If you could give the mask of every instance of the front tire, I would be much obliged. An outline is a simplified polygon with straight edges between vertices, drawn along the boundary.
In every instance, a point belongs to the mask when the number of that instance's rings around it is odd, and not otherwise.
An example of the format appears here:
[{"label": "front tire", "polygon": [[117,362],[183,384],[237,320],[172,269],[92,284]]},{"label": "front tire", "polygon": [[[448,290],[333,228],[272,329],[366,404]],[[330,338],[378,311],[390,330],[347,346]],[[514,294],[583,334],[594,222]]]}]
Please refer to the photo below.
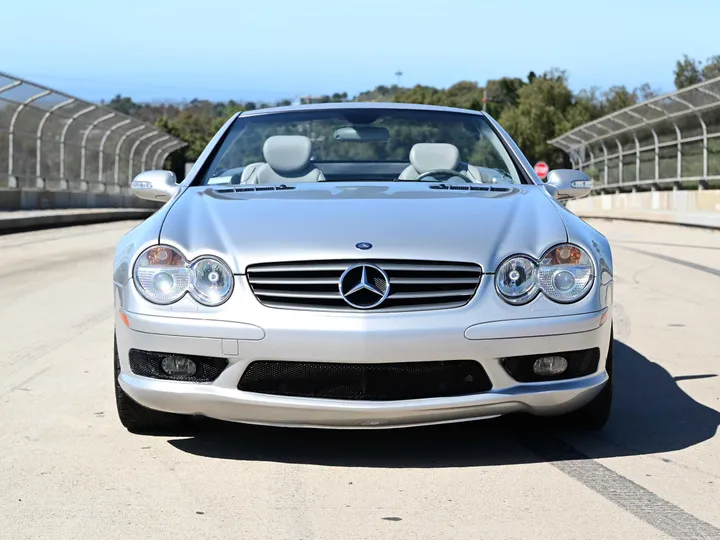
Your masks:
[{"label": "front tire", "polygon": [[614,335],[611,329],[610,343],[606,363],[606,370],[608,374],[608,380],[605,384],[600,393],[591,401],[580,409],[570,414],[568,418],[574,424],[582,428],[596,430],[601,429],[607,422],[611,412],[613,396],[614,379],[613,375],[614,367]]},{"label": "front tire", "polygon": [[162,412],[147,408],[139,404],[123,391],[119,383],[120,367],[119,356],[116,339],[114,339],[114,381],[116,404],[118,414],[120,421],[125,428],[132,433],[156,433],[172,431],[176,431],[185,427],[189,419],[187,416]]}]

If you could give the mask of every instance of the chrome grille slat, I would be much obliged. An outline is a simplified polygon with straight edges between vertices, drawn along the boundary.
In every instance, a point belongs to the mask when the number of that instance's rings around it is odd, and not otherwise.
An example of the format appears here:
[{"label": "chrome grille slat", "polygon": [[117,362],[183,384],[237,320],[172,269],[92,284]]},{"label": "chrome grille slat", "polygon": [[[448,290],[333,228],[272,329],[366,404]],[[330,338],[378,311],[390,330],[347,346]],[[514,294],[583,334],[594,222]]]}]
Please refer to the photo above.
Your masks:
[{"label": "chrome grille slat", "polygon": [[406,292],[392,293],[389,295],[389,299],[409,299],[434,298],[455,297],[470,296],[474,294],[475,289],[470,289],[468,290],[436,291],[428,292],[423,291],[419,292]]},{"label": "chrome grille slat", "polygon": [[[372,313],[376,312],[387,313],[404,312],[427,311],[447,309],[462,307],[467,304],[467,299],[456,302],[449,302],[397,307],[385,308],[380,309],[378,308],[367,311],[364,313]],[[301,309],[307,311],[314,311],[325,312],[329,311],[345,313],[358,313],[358,310],[347,305],[342,305],[336,308],[330,308],[319,306],[304,305],[300,307],[292,306],[295,309]],[[282,309],[288,309],[289,306],[285,303],[281,302],[263,301],[262,304],[267,307]]]},{"label": "chrome grille slat", "polygon": [[256,290],[256,295],[261,296],[293,298],[322,299],[336,299],[341,300],[342,298],[339,291],[334,293],[330,292],[303,292],[282,290],[272,291],[262,291]]},{"label": "chrome grille slat", "polygon": [[253,265],[247,268],[247,280],[258,301],[267,307],[319,311],[357,312],[363,311],[348,304],[340,293],[340,278],[347,269],[360,263],[376,266],[384,271],[389,281],[389,295],[381,304],[365,311],[366,313],[416,311],[458,308],[467,304],[474,295],[482,277],[482,269],[478,264],[468,263],[404,260],[384,260],[362,259],[361,260],[299,261]]},{"label": "chrome grille slat", "polygon": [[414,285],[425,285],[462,284],[477,284],[477,278],[391,278],[391,284]]},{"label": "chrome grille slat", "polygon": [[294,264],[280,265],[270,265],[259,267],[258,268],[257,272],[267,273],[274,272],[302,272],[325,271],[338,271],[343,272],[349,265],[326,263],[328,264],[318,263],[299,264],[295,263]]},{"label": "chrome grille slat", "polygon": [[338,283],[338,279],[326,278],[256,278],[252,281],[254,285],[330,285],[334,285],[337,287]]},{"label": "chrome grille slat", "polygon": [[410,263],[406,264],[388,263],[381,266],[384,271],[429,271],[452,272],[479,272],[479,266],[475,271],[472,267],[456,265],[442,265],[416,264]]}]

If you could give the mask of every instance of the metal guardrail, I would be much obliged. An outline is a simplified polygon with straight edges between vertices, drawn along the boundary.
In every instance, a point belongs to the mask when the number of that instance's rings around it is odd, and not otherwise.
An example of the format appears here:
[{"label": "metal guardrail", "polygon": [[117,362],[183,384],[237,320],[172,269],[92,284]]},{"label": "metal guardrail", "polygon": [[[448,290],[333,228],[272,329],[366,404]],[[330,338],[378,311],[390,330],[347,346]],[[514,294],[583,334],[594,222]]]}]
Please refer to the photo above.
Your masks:
[{"label": "metal guardrail", "polygon": [[660,187],[701,188],[720,185],[720,77],[639,103],[578,127],[548,142],[567,152],[574,168],[586,171],[595,179],[595,191],[607,192],[646,188],[655,189]]},{"label": "metal guardrail", "polygon": [[143,170],[160,168],[170,153],[186,145],[184,141],[161,131],[153,126],[110,109],[28,81],[0,72],[0,190],[9,191],[30,190],[37,191],[127,195],[131,178]]}]

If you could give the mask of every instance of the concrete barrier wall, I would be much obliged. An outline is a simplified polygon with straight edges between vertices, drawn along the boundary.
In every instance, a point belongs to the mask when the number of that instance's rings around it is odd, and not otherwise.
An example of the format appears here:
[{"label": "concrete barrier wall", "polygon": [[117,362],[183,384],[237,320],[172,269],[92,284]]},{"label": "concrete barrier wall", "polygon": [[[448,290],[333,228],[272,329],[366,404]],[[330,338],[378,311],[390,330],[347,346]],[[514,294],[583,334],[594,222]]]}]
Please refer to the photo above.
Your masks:
[{"label": "concrete barrier wall", "polygon": [[89,208],[122,208],[149,209],[153,210],[159,208],[162,204],[140,199],[129,193],[102,193],[16,189],[5,190],[0,189],[0,211],[19,210],[37,210],[60,209]]},{"label": "concrete barrier wall", "polygon": [[698,226],[720,229],[720,190],[675,190],[673,191],[651,191],[596,195],[573,201],[567,202],[567,208],[580,217],[620,219]]},{"label": "concrete barrier wall", "polygon": [[142,220],[152,215],[153,210],[118,208],[87,209],[81,208],[77,209],[51,210],[37,210],[0,212],[0,235],[49,228],[83,225],[115,221],[134,220]]}]

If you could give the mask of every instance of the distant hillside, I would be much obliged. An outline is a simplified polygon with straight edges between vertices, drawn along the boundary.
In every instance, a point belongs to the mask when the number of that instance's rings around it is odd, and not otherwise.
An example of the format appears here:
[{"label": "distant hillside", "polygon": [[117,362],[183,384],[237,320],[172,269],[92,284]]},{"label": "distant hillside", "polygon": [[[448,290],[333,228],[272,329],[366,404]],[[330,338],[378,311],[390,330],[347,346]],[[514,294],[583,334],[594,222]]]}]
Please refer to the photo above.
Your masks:
[{"label": "distant hillside", "polygon": [[[575,93],[569,90],[566,72],[556,69],[551,69],[538,75],[531,71],[525,78],[509,77],[488,81],[484,87],[473,81],[460,81],[445,89],[421,85],[410,88],[381,85],[350,98],[346,92],[301,99],[302,102],[380,101],[443,105],[479,110],[484,108],[508,130],[531,161],[543,159],[553,167],[569,165],[566,154],[545,142],[577,126],[659,94],[647,84],[635,89],[629,89],[624,86],[613,86],[604,91],[594,88]],[[117,95],[105,105],[121,112],[137,117],[187,141],[190,145],[172,155],[173,168],[182,168],[182,163],[195,160],[221,125],[235,112],[293,103],[288,98],[271,104],[239,101],[217,102],[195,99],[186,103],[164,104],[135,103],[131,98]],[[674,72],[676,89],[683,88],[702,81],[720,76],[720,56],[711,57],[704,64],[686,56],[677,61]]]}]

